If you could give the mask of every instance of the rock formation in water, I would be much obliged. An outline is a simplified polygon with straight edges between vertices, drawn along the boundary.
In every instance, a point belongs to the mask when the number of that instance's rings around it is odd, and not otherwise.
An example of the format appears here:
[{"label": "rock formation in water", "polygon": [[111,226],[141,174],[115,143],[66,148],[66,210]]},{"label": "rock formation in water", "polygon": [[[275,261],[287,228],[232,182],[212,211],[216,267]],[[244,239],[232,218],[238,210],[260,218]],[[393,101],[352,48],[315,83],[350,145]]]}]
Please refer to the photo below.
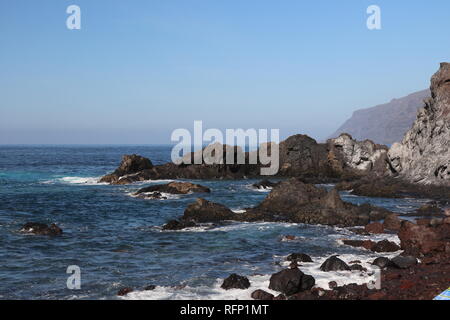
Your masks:
[{"label": "rock formation in water", "polygon": [[423,100],[431,96],[429,89],[420,91],[398,99],[393,99],[391,102],[366,109],[357,110],[353,113],[352,117],[345,122],[337,131],[329,137],[334,138],[343,133],[348,133],[358,140],[362,140],[369,139],[377,143],[389,145],[401,141],[404,135],[414,122],[418,109],[423,106]]},{"label": "rock formation in water", "polygon": [[394,175],[398,176],[404,180],[413,183],[450,186],[450,63],[442,63],[438,72],[431,78],[431,90],[432,96],[425,101],[425,106],[418,111],[417,118],[412,127],[406,134],[401,143],[397,143],[392,146],[388,153],[389,161],[389,167]]}]

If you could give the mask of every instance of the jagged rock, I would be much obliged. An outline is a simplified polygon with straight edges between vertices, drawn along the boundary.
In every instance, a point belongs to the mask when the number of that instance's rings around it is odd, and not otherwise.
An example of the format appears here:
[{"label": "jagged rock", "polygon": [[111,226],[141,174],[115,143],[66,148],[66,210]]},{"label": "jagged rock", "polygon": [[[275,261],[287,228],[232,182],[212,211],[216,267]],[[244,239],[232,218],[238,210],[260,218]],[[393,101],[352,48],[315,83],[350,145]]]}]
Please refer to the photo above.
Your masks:
[{"label": "jagged rock", "polygon": [[386,217],[383,223],[383,225],[384,229],[392,231],[396,231],[400,230],[402,220],[395,214],[391,214]]},{"label": "jagged rock", "polygon": [[21,228],[20,232],[28,233],[31,234],[36,235],[57,236],[62,235],[63,232],[61,228],[59,228],[56,224],[52,224],[49,226],[45,224],[32,222],[28,222]]},{"label": "jagged rock", "polygon": [[359,141],[354,140],[351,135],[344,133],[337,138],[328,140],[329,147],[335,156],[334,160],[339,159],[343,170],[347,167],[356,170],[364,172],[368,172],[376,170],[384,172],[386,158],[388,149],[386,146],[378,145],[369,140]]},{"label": "jagged rock", "polygon": [[401,143],[395,143],[388,152],[389,167],[393,175],[398,175],[403,179],[413,183],[440,185],[450,187],[450,63],[441,63],[440,70],[431,78],[431,97],[425,101],[425,106],[418,111],[417,118],[412,127],[406,134]]},{"label": "jagged rock", "polygon": [[221,288],[226,290],[235,289],[247,289],[250,287],[250,283],[248,279],[248,278],[235,274],[231,274],[228,278],[224,279],[223,284],[222,282]]},{"label": "jagged rock", "polygon": [[[138,173],[147,170],[154,168],[152,162],[148,159],[144,157],[138,155],[132,154],[134,155],[124,155],[121,163],[119,167],[111,174],[104,177],[100,179],[100,182],[104,182],[114,184],[126,184],[130,181],[126,179],[126,176]],[[121,178],[125,178],[122,182]]]},{"label": "jagged rock", "polygon": [[172,182],[168,184],[155,185],[143,188],[137,191],[134,195],[140,195],[148,193],[152,193],[158,192],[159,194],[163,193],[176,194],[201,193],[209,193],[210,189],[206,187],[200,185],[187,182]]},{"label": "jagged rock", "polygon": [[340,259],[336,256],[333,256],[329,258],[320,266],[320,270],[325,272],[334,271],[349,271],[351,270],[349,266],[342,260]]},{"label": "jagged rock", "polygon": [[309,290],[315,285],[315,281],[313,277],[306,275],[301,271],[297,268],[292,269],[286,269],[272,275],[270,279],[269,289],[280,292],[288,296],[295,294],[299,292]]},{"label": "jagged rock", "polygon": [[267,292],[263,290],[259,289],[251,293],[251,298],[257,300],[272,300],[274,299],[274,295]]},{"label": "jagged rock", "polygon": [[286,260],[288,261],[305,262],[313,262],[313,261],[309,255],[302,253],[293,253],[288,256],[287,256]]}]

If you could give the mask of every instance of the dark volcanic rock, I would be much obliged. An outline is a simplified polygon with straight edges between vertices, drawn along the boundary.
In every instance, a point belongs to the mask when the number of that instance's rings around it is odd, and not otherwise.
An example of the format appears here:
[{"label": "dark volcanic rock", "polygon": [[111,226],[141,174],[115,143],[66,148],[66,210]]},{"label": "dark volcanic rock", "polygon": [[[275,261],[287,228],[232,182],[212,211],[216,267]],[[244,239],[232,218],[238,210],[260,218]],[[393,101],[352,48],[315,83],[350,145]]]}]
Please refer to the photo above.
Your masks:
[{"label": "dark volcanic rock", "polygon": [[118,291],[117,295],[120,296],[125,296],[129,293],[133,292],[134,290],[131,288],[126,287],[128,288],[123,288]]},{"label": "dark volcanic rock", "polygon": [[342,260],[340,259],[336,256],[333,256],[329,258],[321,265],[320,270],[325,272],[334,271],[349,271],[351,270],[349,266]]},{"label": "dark volcanic rock", "polygon": [[366,269],[359,264],[354,264],[350,266],[350,269],[353,271],[366,271]]},{"label": "dark volcanic rock", "polygon": [[114,184],[126,184],[130,182],[126,179],[122,181],[121,177],[125,177],[128,175],[135,174],[147,170],[152,169],[153,165],[150,160],[144,157],[133,154],[134,155],[123,155],[122,161],[120,165],[113,173],[102,178],[99,182],[104,182]]},{"label": "dark volcanic rock", "polygon": [[382,240],[374,245],[371,250],[375,252],[395,252],[400,250],[400,248],[396,243],[386,240]]},{"label": "dark volcanic rock", "polygon": [[228,220],[232,220],[236,218],[236,214],[225,206],[220,204],[214,203],[201,198],[198,198],[195,203],[189,205],[186,209],[183,216],[183,220],[192,220],[196,222],[218,222]]},{"label": "dark volcanic rock", "polygon": [[63,232],[61,228],[59,228],[56,224],[52,224],[49,226],[45,224],[32,222],[28,222],[22,227],[20,231],[26,233],[37,235],[57,236],[62,235]]},{"label": "dark volcanic rock", "polygon": [[376,258],[371,264],[379,267],[382,269],[393,266],[393,264],[389,258],[383,257],[378,257],[380,258]]},{"label": "dark volcanic rock", "polygon": [[156,192],[161,193],[177,194],[200,193],[209,193],[210,189],[206,187],[200,185],[187,182],[172,182],[168,184],[155,185],[143,188],[139,190],[134,194],[138,195],[148,193],[152,193]]},{"label": "dark volcanic rock", "polygon": [[395,214],[391,214],[386,217],[383,223],[383,225],[384,229],[392,231],[399,231],[401,226],[401,222],[402,220]]},{"label": "dark volcanic rock", "polygon": [[300,253],[292,253],[285,259],[288,261],[306,262],[313,262],[310,256],[306,254]]},{"label": "dark volcanic rock", "polygon": [[222,282],[221,288],[226,290],[235,289],[247,289],[250,287],[250,283],[248,279],[248,278],[234,274],[232,274]]},{"label": "dark volcanic rock", "polygon": [[394,266],[400,269],[406,269],[416,265],[417,264],[417,260],[415,257],[409,256],[398,256],[394,258],[391,261],[393,265]]},{"label": "dark volcanic rock", "polygon": [[384,229],[383,224],[382,224],[378,222],[374,222],[374,223],[369,224],[365,226],[365,230],[369,233],[374,234],[380,234],[384,233]]},{"label": "dark volcanic rock", "polygon": [[196,226],[198,225],[194,222],[189,220],[170,220],[161,228],[164,230],[173,230],[171,231],[181,230],[187,228],[191,228]]},{"label": "dark volcanic rock", "polygon": [[259,289],[258,289],[251,294],[251,298],[255,299],[256,300],[273,300],[275,296],[263,290]]},{"label": "dark volcanic rock", "polygon": [[287,269],[271,275],[269,289],[280,292],[288,296],[295,294],[302,291],[309,290],[314,286],[315,282],[314,278],[310,276],[305,274],[297,268]]}]

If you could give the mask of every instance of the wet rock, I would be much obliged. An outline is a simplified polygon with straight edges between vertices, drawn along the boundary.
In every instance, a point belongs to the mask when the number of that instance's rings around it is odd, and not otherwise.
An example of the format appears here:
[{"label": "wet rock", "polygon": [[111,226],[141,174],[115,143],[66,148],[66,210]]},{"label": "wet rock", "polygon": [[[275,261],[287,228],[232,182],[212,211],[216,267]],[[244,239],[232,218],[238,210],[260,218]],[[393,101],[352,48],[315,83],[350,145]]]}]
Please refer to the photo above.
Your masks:
[{"label": "wet rock", "polygon": [[251,298],[257,300],[272,300],[274,299],[274,295],[267,292],[263,290],[258,289],[251,294]]},{"label": "wet rock", "polygon": [[152,291],[156,289],[156,286],[154,285],[149,285],[145,287],[144,290],[147,291]]},{"label": "wet rock", "polygon": [[139,190],[134,194],[138,195],[148,193],[152,193],[156,192],[161,193],[177,194],[200,193],[209,193],[210,189],[206,187],[200,185],[187,182],[172,182],[168,184],[155,185],[143,188]]},{"label": "wet rock", "polygon": [[383,224],[382,224],[378,222],[375,222],[365,226],[365,230],[369,233],[374,234],[380,234],[384,233],[384,229]]},{"label": "wet rock", "polygon": [[367,271],[367,269],[366,269],[359,264],[354,264],[350,266],[350,269],[353,271]]},{"label": "wet rock", "polygon": [[61,228],[59,228],[56,224],[52,224],[49,226],[45,224],[32,222],[28,222],[22,227],[20,231],[22,232],[31,234],[36,235],[57,236],[62,235],[63,232]]},{"label": "wet rock", "polygon": [[417,260],[415,257],[409,256],[398,256],[394,258],[390,261],[392,262],[394,267],[401,269],[407,269],[417,264]]},{"label": "wet rock", "polygon": [[123,288],[118,291],[117,295],[120,296],[125,296],[130,293],[134,291],[132,288],[126,287],[127,288]]},{"label": "wet rock", "polygon": [[342,240],[342,241],[344,245],[348,245],[354,247],[358,247],[363,248],[368,250],[372,250],[373,247],[376,243],[370,240]]},{"label": "wet rock", "polygon": [[382,269],[393,266],[393,264],[389,258],[383,257],[378,257],[380,258],[376,258],[371,264],[377,266]]},{"label": "wet rock", "polygon": [[331,290],[332,290],[338,287],[338,285],[336,281],[330,281],[328,285]]},{"label": "wet rock", "polygon": [[443,215],[443,210],[435,203],[431,204],[426,204],[422,206],[418,209],[412,214],[410,214],[416,216],[425,217],[438,216],[439,217]]},{"label": "wet rock", "polygon": [[121,178],[144,171],[149,170],[153,168],[152,162],[148,159],[144,157],[138,155],[132,154],[134,155],[123,155],[122,161],[120,165],[113,173],[101,178],[100,182],[106,183],[117,184],[126,184],[130,182],[127,179],[123,180]]},{"label": "wet rock", "polygon": [[198,225],[194,222],[189,220],[170,220],[161,228],[164,230],[170,231],[182,230],[182,229],[195,227]]},{"label": "wet rock", "polygon": [[370,249],[375,252],[395,252],[400,250],[400,247],[395,243],[387,240],[383,240],[378,242]]},{"label": "wet rock", "polygon": [[309,255],[302,253],[293,253],[288,256],[287,256],[286,260],[288,261],[305,262],[313,262],[313,261]]},{"label": "wet rock", "polygon": [[201,198],[198,198],[195,203],[190,204],[184,211],[183,220],[191,220],[197,222],[218,222],[228,220],[232,220],[238,217],[236,214],[225,206],[217,203],[211,202]]},{"label": "wet rock", "polygon": [[280,292],[288,296],[295,294],[302,291],[309,290],[314,286],[315,282],[314,277],[305,274],[297,268],[293,269],[286,269],[272,275],[270,279],[269,289]]},{"label": "wet rock", "polygon": [[261,189],[271,189],[278,184],[273,182],[272,182],[268,180],[263,180],[259,182],[252,185],[254,188]]},{"label": "wet rock", "polygon": [[250,287],[250,283],[248,279],[248,278],[234,274],[232,274],[222,282],[221,288],[226,290],[235,289],[247,289]]},{"label": "wet rock", "polygon": [[342,260],[340,259],[336,256],[333,256],[329,258],[321,265],[320,270],[325,272],[334,271],[349,271],[351,270],[349,266]]},{"label": "wet rock", "polygon": [[431,254],[433,252],[439,252],[444,250],[446,245],[449,241],[450,231],[450,226],[447,224],[441,224],[434,227],[423,225],[418,225],[408,221],[404,221],[398,234],[401,241],[401,247],[406,253],[417,256],[422,254],[423,255]]},{"label": "wet rock", "polygon": [[399,231],[401,226],[401,222],[402,220],[395,214],[391,214],[387,216],[384,221],[383,224],[384,229],[392,231]]}]

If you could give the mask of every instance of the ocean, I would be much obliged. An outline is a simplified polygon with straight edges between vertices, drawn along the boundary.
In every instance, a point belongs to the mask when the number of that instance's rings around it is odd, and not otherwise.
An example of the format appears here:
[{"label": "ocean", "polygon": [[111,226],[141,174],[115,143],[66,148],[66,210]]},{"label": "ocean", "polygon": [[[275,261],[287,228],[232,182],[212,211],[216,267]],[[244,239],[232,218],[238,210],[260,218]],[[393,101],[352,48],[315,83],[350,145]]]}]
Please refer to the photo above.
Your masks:
[{"label": "ocean", "polygon": [[[124,299],[248,299],[254,289],[267,289],[270,275],[286,266],[285,258],[289,253],[299,252],[309,254],[315,262],[300,267],[303,271],[314,276],[319,286],[325,286],[333,280],[339,283],[365,283],[371,275],[358,272],[323,273],[318,268],[329,255],[338,254],[345,261],[360,260],[364,266],[369,267],[369,262],[379,255],[361,249],[342,246],[341,239],[366,239],[343,228],[284,223],[229,223],[218,226],[209,226],[181,231],[161,231],[161,226],[168,220],[181,216],[186,206],[194,201],[198,195],[193,194],[174,197],[166,200],[146,200],[133,197],[132,193],[144,186],[169,181],[153,181],[123,186],[114,186],[97,183],[99,177],[114,170],[119,164],[123,154],[137,154],[150,158],[155,165],[170,161],[171,146],[62,146],[0,146],[0,299],[122,299],[116,296],[119,289],[129,286],[135,290]],[[210,187],[212,192],[202,197],[225,205],[237,212],[260,203],[268,194],[251,187],[257,180],[242,180],[192,181]],[[355,203],[368,202],[402,214],[420,207],[427,200],[366,198],[341,192],[343,200]],[[61,237],[52,237],[28,235],[19,232],[20,228],[28,222],[55,223],[65,231]],[[252,286],[247,290],[221,290],[220,283],[232,273],[248,276]],[[81,290],[67,289],[67,268],[73,264],[81,269]],[[398,242],[396,235],[371,236],[371,239],[388,239]],[[294,241],[283,241],[286,235],[296,236]],[[156,290],[143,290],[148,285],[156,285]],[[322,185],[329,189],[333,185]]]}]

